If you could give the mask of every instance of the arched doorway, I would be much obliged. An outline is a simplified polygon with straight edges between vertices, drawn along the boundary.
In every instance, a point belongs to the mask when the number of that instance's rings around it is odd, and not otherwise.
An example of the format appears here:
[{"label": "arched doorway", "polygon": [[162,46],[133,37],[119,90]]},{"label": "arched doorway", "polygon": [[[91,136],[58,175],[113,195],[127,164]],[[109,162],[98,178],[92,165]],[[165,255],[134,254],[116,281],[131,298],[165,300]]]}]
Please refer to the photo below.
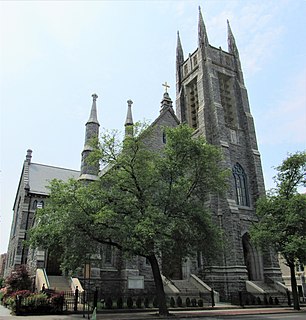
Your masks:
[{"label": "arched doorway", "polygon": [[243,248],[244,260],[248,273],[248,280],[260,280],[262,279],[262,275],[261,260],[256,249],[251,243],[250,239],[250,235],[246,232],[242,237],[242,244]]}]

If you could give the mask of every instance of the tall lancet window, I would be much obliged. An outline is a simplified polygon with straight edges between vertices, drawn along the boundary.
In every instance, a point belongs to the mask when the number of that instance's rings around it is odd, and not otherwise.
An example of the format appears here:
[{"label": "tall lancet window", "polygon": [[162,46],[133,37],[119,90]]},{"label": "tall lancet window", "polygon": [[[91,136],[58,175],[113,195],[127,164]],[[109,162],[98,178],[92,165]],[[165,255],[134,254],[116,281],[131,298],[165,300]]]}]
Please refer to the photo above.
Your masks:
[{"label": "tall lancet window", "polygon": [[233,168],[233,174],[235,182],[236,196],[236,203],[239,205],[244,206],[248,206],[250,205],[247,187],[247,177],[242,166],[238,163],[237,162]]},{"label": "tall lancet window", "polygon": [[192,128],[197,129],[199,125],[198,122],[198,115],[199,103],[198,99],[197,82],[197,78],[195,77],[186,87],[187,96],[188,114],[188,120],[189,124]]}]

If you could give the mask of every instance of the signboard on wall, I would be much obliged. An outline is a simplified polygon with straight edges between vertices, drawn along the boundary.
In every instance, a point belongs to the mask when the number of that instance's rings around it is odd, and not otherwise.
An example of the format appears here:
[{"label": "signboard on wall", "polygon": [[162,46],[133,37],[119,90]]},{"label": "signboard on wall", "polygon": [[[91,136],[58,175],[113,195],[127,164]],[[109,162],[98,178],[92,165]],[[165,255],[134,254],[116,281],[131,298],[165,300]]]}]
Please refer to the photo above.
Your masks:
[{"label": "signboard on wall", "polygon": [[129,276],[128,279],[128,289],[144,289],[144,276]]}]

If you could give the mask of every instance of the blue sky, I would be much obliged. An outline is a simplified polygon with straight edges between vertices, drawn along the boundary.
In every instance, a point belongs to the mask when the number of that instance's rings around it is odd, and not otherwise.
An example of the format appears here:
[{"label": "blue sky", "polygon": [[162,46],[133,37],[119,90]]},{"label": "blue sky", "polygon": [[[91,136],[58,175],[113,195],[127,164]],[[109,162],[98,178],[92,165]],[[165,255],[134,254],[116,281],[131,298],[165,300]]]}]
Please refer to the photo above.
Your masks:
[{"label": "blue sky", "polygon": [[28,147],[33,150],[33,162],[75,169],[80,168],[80,155],[84,141],[84,126],[89,116],[92,92],[98,94],[98,115],[101,127],[123,129],[127,106],[126,100],[133,99],[133,120],[154,120],[158,114],[163,92],[162,84],[166,81],[171,85],[169,92],[175,102],[175,62],[176,34],[179,29],[185,56],[194,51],[197,45],[198,6],[201,5],[203,15],[211,45],[227,50],[226,20],[229,19],[238,46],[252,113],[254,118],[267,190],[274,186],[272,177],[276,174],[272,167],[281,163],[288,153],[306,149],[306,0],[278,0],[254,1],[250,0],[160,1],[0,1],[0,72],[1,140],[0,181],[1,185],[0,230],[0,253],[6,252],[12,215],[12,209],[23,163]]}]

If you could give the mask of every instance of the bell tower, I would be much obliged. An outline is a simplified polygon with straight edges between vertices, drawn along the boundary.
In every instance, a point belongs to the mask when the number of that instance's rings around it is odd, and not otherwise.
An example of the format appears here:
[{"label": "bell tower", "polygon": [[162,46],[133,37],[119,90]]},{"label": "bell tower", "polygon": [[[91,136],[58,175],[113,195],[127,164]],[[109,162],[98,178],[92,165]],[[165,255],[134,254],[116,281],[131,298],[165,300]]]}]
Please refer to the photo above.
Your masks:
[{"label": "bell tower", "polygon": [[254,205],[259,196],[265,195],[265,189],[260,156],[258,149],[253,118],[251,113],[237,46],[229,23],[227,20],[228,38],[228,51],[210,45],[202,14],[199,7],[198,36],[198,48],[185,59],[179,33],[177,39],[176,62],[176,110],[179,120],[186,123],[195,130],[195,135],[204,136],[208,142],[221,148],[224,156],[223,165],[231,171],[229,179],[229,186],[225,197],[211,196],[210,206],[215,222],[223,228],[226,242],[218,260],[209,265],[205,261],[205,256],[198,264],[197,269],[199,274],[218,291],[223,299],[228,299],[233,292],[237,292],[245,289],[246,280],[263,281],[269,279],[280,281],[281,275],[276,255],[270,252],[263,255],[254,248],[249,239],[249,230],[252,224],[257,221]]}]

